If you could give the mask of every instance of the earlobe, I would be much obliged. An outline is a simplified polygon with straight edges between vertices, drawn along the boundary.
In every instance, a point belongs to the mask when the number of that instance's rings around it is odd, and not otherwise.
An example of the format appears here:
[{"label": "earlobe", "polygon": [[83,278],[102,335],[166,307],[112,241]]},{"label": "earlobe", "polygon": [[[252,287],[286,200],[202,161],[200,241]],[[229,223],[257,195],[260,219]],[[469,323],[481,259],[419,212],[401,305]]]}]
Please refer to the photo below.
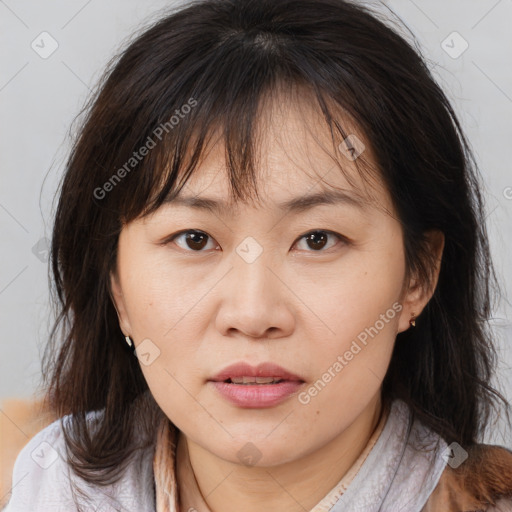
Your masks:
[{"label": "earlobe", "polygon": [[425,291],[425,287],[415,278],[413,276],[410,280],[409,286],[402,303],[403,308],[401,314],[398,327],[398,333],[402,332],[410,328],[414,328],[416,325],[416,319],[420,314],[430,297]]},{"label": "earlobe", "polygon": [[402,332],[410,328],[415,327],[417,318],[421,313],[433,295],[437,285],[441,267],[442,256],[444,248],[444,234],[438,230],[430,230],[425,233],[428,246],[428,252],[432,258],[430,267],[431,271],[429,282],[421,282],[418,276],[412,276],[410,280],[408,289],[403,300],[403,308],[398,328],[398,332]]}]

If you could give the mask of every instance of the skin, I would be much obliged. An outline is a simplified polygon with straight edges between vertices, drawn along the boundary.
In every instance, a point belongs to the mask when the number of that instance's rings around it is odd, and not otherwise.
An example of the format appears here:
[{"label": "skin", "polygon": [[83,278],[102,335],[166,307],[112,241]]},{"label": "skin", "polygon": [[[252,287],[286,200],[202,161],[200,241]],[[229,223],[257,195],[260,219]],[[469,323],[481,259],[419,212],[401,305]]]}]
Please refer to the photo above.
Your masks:
[{"label": "skin", "polygon": [[[123,227],[119,240],[117,267],[110,280],[122,331],[138,345],[147,338],[161,353],[150,365],[140,365],[155,400],[180,431],[178,457],[187,454],[200,491],[209,509],[215,512],[308,511],[338,483],[363,450],[383,411],[380,393],[397,333],[408,329],[412,313],[419,315],[433,293],[438,270],[432,287],[423,286],[412,276],[406,279],[402,231],[383,183],[374,183],[372,200],[361,208],[347,203],[316,206],[305,212],[283,214],[275,203],[322,190],[342,189],[361,194],[364,189],[352,161],[337,155],[350,179],[350,185],[324,148],[329,141],[325,126],[308,105],[277,102],[265,130],[259,167],[264,203],[238,203],[222,214],[195,210],[169,203],[147,218],[139,218]],[[230,363],[272,361],[304,378],[303,391],[311,387],[350,347],[359,334],[374,324],[397,302],[402,308],[332,380],[305,405],[295,395],[275,407],[256,409],[238,407],[226,401],[207,381]],[[182,194],[207,196],[228,202],[223,144],[214,144],[188,182]],[[247,263],[235,250],[248,235],[254,238],[264,251],[253,263]],[[253,466],[244,465],[236,453],[250,441],[256,446],[261,459]],[[345,236],[348,242],[329,234],[324,247],[318,248],[304,236],[313,230],[327,230]],[[174,234],[191,228],[208,234],[202,245],[187,244],[185,234],[163,245]],[[431,248],[440,262],[443,245],[442,234],[431,233]],[[186,491],[181,498],[184,511],[195,501]],[[372,161],[371,149],[366,143],[365,159]]]}]

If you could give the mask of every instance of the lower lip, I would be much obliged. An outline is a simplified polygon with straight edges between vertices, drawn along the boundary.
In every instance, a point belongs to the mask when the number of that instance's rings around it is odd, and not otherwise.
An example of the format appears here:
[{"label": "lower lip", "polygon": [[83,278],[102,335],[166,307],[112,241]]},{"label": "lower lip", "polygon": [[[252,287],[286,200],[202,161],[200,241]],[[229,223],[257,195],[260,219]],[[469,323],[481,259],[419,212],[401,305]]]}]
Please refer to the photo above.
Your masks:
[{"label": "lower lip", "polygon": [[228,400],[239,407],[254,408],[263,408],[277,405],[285,400],[290,396],[297,392],[304,383],[299,381],[284,381],[274,384],[259,384],[251,385],[235,384],[223,382],[210,381],[217,391],[221,394]]}]

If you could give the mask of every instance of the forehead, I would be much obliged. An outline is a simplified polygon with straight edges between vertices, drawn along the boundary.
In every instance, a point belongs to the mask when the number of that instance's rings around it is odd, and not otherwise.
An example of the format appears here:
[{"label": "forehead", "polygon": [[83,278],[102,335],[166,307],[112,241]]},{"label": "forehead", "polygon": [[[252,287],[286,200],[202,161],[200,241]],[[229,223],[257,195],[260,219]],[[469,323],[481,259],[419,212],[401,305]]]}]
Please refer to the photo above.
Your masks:
[{"label": "forehead", "polygon": [[[321,112],[313,107],[313,102],[308,94],[291,98],[290,93],[280,93],[265,100],[262,104],[254,132],[254,156],[258,194],[263,199],[263,207],[298,211],[305,209],[308,205],[344,203],[350,206],[364,206],[380,204],[386,208],[390,208],[390,201],[376,165],[371,146],[365,135],[347,115],[337,119],[345,134],[331,134]],[[179,194],[171,192],[166,202],[167,205],[186,206],[202,206],[206,209],[217,209],[220,214],[239,210],[240,203],[230,199],[229,191],[231,186],[226,164],[226,150],[222,131],[214,132],[204,150],[198,165]]]}]

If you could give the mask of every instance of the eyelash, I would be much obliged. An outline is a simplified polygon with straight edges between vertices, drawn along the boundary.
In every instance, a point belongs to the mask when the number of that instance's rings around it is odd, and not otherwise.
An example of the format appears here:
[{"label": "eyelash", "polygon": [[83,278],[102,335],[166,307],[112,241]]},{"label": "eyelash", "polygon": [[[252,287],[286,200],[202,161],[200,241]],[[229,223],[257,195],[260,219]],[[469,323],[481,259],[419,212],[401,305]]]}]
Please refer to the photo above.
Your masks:
[{"label": "eyelash", "polygon": [[[317,229],[308,232],[302,235],[295,241],[293,245],[297,243],[308,236],[314,234],[323,234],[331,235],[335,237],[345,245],[349,244],[350,242],[347,238],[339,234],[332,231],[327,230],[323,230]],[[172,235],[163,241],[161,245],[167,245],[172,242],[179,237],[190,233],[207,235],[210,239],[214,239],[210,235],[200,230],[188,229],[190,230],[184,230]],[[331,249],[336,247],[337,243],[335,245],[326,250],[321,249],[317,251],[313,250],[305,251],[316,253],[327,252]],[[195,251],[189,248],[188,249],[184,249],[180,247],[180,248],[187,252],[194,252],[198,253],[205,252],[204,250]]]}]

